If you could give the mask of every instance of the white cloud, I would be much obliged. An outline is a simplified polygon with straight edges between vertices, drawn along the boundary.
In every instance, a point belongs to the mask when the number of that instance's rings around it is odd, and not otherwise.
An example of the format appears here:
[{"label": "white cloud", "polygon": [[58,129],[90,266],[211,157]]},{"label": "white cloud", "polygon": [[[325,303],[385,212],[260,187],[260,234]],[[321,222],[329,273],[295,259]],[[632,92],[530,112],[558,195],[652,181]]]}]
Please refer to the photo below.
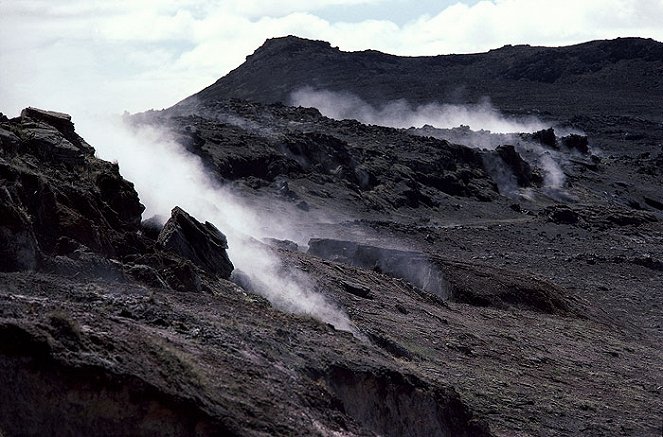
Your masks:
[{"label": "white cloud", "polygon": [[439,12],[399,26],[393,21],[357,17],[356,22],[330,22],[319,17],[315,12],[334,7],[350,8],[354,5],[378,4],[387,9],[394,0],[288,0],[280,2],[261,0],[0,0],[0,110],[11,114],[28,105],[38,105],[75,112],[103,102],[107,111],[137,111],[168,106],[208,85],[237,66],[267,38],[291,34],[328,41],[344,50],[375,49],[399,55],[427,55],[484,51],[507,44],[559,45],[620,36],[641,36],[663,40],[663,0],[486,0],[469,5],[459,2]]}]

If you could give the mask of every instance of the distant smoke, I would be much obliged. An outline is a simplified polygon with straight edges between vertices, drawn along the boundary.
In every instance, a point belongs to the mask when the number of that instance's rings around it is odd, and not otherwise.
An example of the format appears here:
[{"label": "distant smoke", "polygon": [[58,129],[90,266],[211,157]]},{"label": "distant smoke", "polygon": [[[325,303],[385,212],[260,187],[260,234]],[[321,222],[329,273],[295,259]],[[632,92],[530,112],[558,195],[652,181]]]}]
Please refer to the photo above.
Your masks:
[{"label": "distant smoke", "polygon": [[428,125],[440,128],[451,128],[463,125],[468,126],[473,130],[485,129],[495,133],[533,132],[547,127],[533,117],[516,120],[508,119],[492,106],[488,100],[478,104],[461,105],[451,104],[430,104],[414,106],[404,100],[391,101],[380,108],[374,107],[355,95],[347,92],[337,92],[318,90],[309,87],[305,87],[292,93],[290,97],[291,104],[295,106],[315,107],[325,116],[339,120],[346,119],[355,119],[363,123],[399,128],[420,127]]},{"label": "distant smoke", "polygon": [[[325,116],[336,119],[355,119],[363,123],[399,128],[414,128],[412,134],[431,136],[476,148],[492,150],[501,145],[509,144],[514,145],[523,158],[544,171],[544,186],[548,194],[554,194],[563,188],[565,176],[561,166],[563,159],[560,153],[546,149],[536,142],[523,140],[517,133],[531,133],[549,127],[534,117],[511,119],[504,116],[486,100],[478,104],[459,105],[453,104],[430,104],[413,106],[404,100],[391,101],[380,108],[374,107],[355,95],[347,92],[333,92],[305,87],[292,93],[290,99],[294,106],[315,107]],[[493,155],[484,155],[484,165],[495,181],[501,194],[509,197],[530,196],[529,190],[520,189],[512,171],[504,165],[501,159]]]},{"label": "distant smoke", "polygon": [[104,120],[85,123],[86,131],[81,133],[96,147],[100,158],[118,161],[122,175],[134,183],[142,201],[146,206],[144,217],[158,216],[169,217],[171,208],[178,205],[199,220],[212,222],[227,235],[229,246],[228,254],[239,272],[251,285],[251,289],[267,298],[275,307],[288,312],[307,315],[334,326],[338,329],[357,333],[345,312],[314,291],[313,281],[303,273],[283,266],[280,260],[269,247],[259,243],[255,240],[270,236],[280,237],[278,223],[273,216],[263,218],[227,189],[221,186],[207,174],[200,158],[188,152],[173,140],[169,132],[146,126],[130,127],[118,117],[111,122]]}]

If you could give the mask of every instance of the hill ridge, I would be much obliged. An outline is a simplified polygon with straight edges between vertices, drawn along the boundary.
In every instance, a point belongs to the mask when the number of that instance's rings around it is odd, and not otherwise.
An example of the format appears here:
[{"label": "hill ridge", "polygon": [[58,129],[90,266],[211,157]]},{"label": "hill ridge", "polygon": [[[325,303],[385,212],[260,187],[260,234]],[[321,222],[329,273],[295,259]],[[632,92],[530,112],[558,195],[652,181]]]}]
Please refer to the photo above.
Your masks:
[{"label": "hill ridge", "polygon": [[542,47],[523,45],[509,45],[482,53],[410,57],[398,56],[371,50],[345,52],[325,41],[317,41],[291,36],[270,39],[246,58],[246,62],[190,98],[215,101],[236,98],[263,103],[290,103],[291,92],[306,86],[316,89],[349,92],[374,105],[383,105],[393,100],[404,99],[414,104],[441,103],[475,103],[488,96],[502,111],[529,111],[553,107],[553,114],[570,116],[589,111],[603,113],[612,111],[618,97],[626,112],[642,114],[642,106],[655,106],[663,94],[663,44],[654,40],[634,37],[592,41],[564,47]]}]

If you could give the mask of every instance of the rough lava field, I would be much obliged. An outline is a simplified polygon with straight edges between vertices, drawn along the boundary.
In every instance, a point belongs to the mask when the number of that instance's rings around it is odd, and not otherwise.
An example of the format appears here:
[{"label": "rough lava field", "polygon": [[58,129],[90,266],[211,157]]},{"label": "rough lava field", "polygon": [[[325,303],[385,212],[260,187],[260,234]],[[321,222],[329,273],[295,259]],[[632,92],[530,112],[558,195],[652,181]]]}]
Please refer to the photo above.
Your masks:
[{"label": "rough lava field", "polygon": [[0,116],[0,435],[67,435],[578,436],[661,436],[663,425],[663,43],[629,37],[556,48],[508,46],[482,54],[402,58],[373,51],[343,52],[325,42],[288,37],[267,40],[244,64],[204,90],[167,109],[124,116],[127,156],[147,155],[153,163],[110,162],[75,131],[70,115],[30,107],[14,118]]}]

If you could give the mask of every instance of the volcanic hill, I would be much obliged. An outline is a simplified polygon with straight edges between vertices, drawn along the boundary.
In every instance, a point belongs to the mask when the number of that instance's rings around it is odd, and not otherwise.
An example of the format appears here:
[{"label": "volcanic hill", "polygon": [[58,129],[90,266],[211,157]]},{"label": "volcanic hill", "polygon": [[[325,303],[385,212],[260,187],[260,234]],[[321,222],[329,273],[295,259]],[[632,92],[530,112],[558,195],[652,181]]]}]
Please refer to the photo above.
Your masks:
[{"label": "volcanic hill", "polygon": [[[403,58],[372,51],[345,53],[324,42],[287,37],[269,40],[241,66],[206,89],[168,109],[132,115],[125,120],[133,129],[158,128],[197,158],[209,176],[268,220],[286,219],[291,237],[252,234],[238,243],[220,223],[210,223],[175,204],[166,221],[142,216],[144,209],[134,185],[121,176],[122,167],[96,158],[94,148],[76,133],[70,116],[29,107],[13,119],[0,115],[0,397],[0,435],[393,435],[398,436],[661,435],[663,370],[663,116],[663,43],[631,38],[554,48],[509,46],[481,54]],[[378,108],[400,98],[412,104],[475,104],[486,98],[508,118],[536,115],[545,128],[530,132],[499,133],[421,126],[404,129],[325,117],[318,109],[290,106],[293,91],[304,89],[349,93]],[[280,274],[296,271],[309,278],[305,293],[317,295],[347,316],[348,324],[328,322],[314,311],[293,314],[273,293],[277,280],[258,282],[251,272],[262,265],[232,258],[233,243],[257,248],[277,260]]]}]

